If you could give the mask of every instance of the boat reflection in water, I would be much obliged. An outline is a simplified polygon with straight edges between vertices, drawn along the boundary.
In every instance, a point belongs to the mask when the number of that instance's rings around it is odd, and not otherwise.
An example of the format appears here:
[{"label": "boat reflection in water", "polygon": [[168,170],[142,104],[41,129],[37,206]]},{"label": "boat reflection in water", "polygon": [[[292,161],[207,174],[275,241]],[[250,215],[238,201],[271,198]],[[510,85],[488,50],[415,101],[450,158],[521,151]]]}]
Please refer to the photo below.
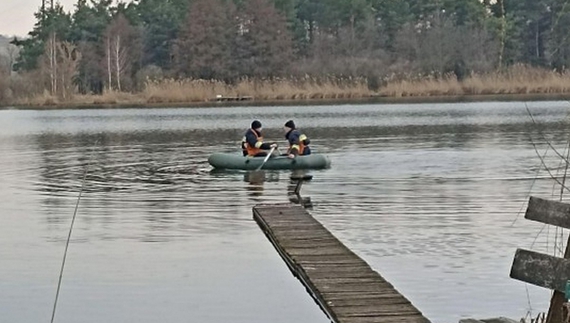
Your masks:
[{"label": "boat reflection in water", "polygon": [[244,174],[244,181],[250,184],[246,186],[247,192],[248,190],[248,195],[257,197],[263,195],[264,185],[265,182],[279,182],[279,172],[268,172],[264,170],[249,171]]},{"label": "boat reflection in water", "polygon": [[[306,182],[311,180],[313,176],[308,174],[308,170],[295,170],[290,173],[289,180],[286,188],[286,192],[288,199],[291,203],[298,204],[308,208],[312,208],[312,205],[310,197],[301,197],[301,191],[302,185]],[[244,174],[243,178],[244,182],[250,183],[246,187],[249,196],[258,197],[263,195],[264,187],[264,182],[279,182],[280,176],[280,171],[272,171],[270,172],[263,170],[258,171],[249,171]]]}]

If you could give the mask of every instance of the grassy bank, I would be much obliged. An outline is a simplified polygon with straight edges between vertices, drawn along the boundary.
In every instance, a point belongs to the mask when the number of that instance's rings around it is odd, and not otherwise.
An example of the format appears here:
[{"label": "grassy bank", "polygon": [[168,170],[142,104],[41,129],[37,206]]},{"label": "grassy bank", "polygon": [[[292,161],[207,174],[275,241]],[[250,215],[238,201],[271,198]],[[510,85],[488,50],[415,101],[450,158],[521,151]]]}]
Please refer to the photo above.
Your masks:
[{"label": "grassy bank", "polygon": [[475,74],[460,81],[452,76],[437,78],[433,77],[421,78],[414,80],[406,79],[387,83],[379,92],[381,96],[396,97],[419,96],[423,97],[438,96],[496,95],[510,94],[515,95],[542,94],[546,95],[559,94],[570,94],[570,73],[566,72],[562,73],[542,69],[519,66],[515,66],[506,71],[479,75]]},{"label": "grassy bank", "polygon": [[488,97],[500,99],[500,97],[565,98],[570,97],[570,73],[560,73],[552,71],[518,66],[504,72],[470,76],[461,81],[452,75],[440,77],[398,77],[394,76],[379,81],[380,86],[376,91],[369,88],[371,81],[363,78],[345,79],[318,79],[314,78],[292,79],[280,79],[268,81],[243,80],[233,85],[218,81],[196,80],[175,80],[169,79],[147,82],[143,91],[134,93],[107,91],[100,95],[74,95],[64,101],[46,93],[14,100],[11,105],[25,107],[98,106],[149,106],[172,105],[198,105],[221,101],[227,99],[246,99],[257,103],[282,102],[322,101],[331,102],[368,100],[397,101],[401,100],[422,101],[437,101],[460,100],[466,98]]},{"label": "grassy bank", "polygon": [[259,101],[323,100],[346,99],[359,99],[374,96],[374,91],[369,90],[365,79],[360,79],[336,81],[335,80],[321,81],[307,78],[302,80],[279,80],[265,81],[243,80],[234,85],[229,85],[220,81],[196,80],[174,80],[170,79],[148,82],[143,91],[134,93],[107,91],[100,95],[81,95],[77,94],[66,100],[61,100],[46,93],[30,97],[25,97],[14,102],[15,106],[28,106],[35,107],[42,106],[79,105],[152,105],[194,103],[217,102],[223,99],[238,98]]}]

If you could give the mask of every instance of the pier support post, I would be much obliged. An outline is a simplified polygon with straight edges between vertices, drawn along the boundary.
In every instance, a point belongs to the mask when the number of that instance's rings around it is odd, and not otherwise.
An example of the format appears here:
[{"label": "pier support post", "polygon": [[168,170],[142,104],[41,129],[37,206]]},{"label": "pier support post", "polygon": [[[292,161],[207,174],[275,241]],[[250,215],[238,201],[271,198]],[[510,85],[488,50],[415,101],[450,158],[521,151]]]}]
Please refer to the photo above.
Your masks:
[{"label": "pier support post", "polygon": [[290,179],[292,183],[296,185],[293,191],[289,195],[289,199],[292,203],[301,205],[306,208],[312,208],[312,205],[310,197],[302,197],[300,193],[303,183],[312,179],[314,177],[311,175],[291,175]]}]

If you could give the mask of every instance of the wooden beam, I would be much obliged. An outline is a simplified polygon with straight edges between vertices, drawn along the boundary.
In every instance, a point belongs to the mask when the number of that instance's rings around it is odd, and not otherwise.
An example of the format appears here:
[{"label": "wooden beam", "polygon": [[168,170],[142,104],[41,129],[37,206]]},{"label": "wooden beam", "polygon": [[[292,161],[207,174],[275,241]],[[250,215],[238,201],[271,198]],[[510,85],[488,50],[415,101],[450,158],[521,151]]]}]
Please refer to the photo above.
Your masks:
[{"label": "wooden beam", "polygon": [[526,219],[533,220],[539,222],[570,229],[570,204],[549,200],[542,199],[537,197],[530,197],[528,207],[525,216]]},{"label": "wooden beam", "polygon": [[519,280],[542,287],[563,292],[564,293],[567,280],[570,280],[570,259],[559,258],[548,255],[521,249],[517,249],[511,270],[510,277]]},{"label": "wooden beam", "polygon": [[[538,275],[531,280],[536,281],[540,283],[530,282],[540,286],[548,285],[554,290],[546,321],[548,323],[562,322],[563,318],[562,304],[565,302],[565,287],[566,279],[570,278],[568,271],[562,264],[568,262],[570,257],[570,236],[564,256],[564,259],[552,260],[545,260],[534,268],[534,274],[540,274],[540,265],[544,265],[552,270],[556,270],[555,277],[552,272],[543,274],[545,279],[540,279],[540,275]],[[537,197],[530,197],[529,204],[525,216],[528,219],[540,222],[569,229],[570,227],[570,204],[542,199]],[[517,255],[515,255],[515,259],[511,273],[511,277],[529,282],[530,277],[523,277],[522,273],[515,272],[515,263],[517,263]],[[518,275],[522,278],[514,277]],[[550,279],[550,283],[545,281]]]}]

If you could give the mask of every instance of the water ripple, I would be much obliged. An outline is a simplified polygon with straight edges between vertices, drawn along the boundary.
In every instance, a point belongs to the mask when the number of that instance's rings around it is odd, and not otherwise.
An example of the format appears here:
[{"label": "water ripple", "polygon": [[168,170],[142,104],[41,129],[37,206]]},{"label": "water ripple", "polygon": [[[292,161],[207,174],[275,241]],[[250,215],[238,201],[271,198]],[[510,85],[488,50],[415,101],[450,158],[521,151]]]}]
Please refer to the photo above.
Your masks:
[{"label": "water ripple", "polygon": [[[68,293],[61,322],[75,322],[81,311],[92,310],[92,318],[116,323],[125,311],[111,306],[123,303],[128,313],[142,313],[136,321],[151,322],[158,317],[170,322],[183,322],[189,316],[197,321],[226,322],[227,318],[206,309],[219,308],[219,300],[228,295],[227,307],[236,306],[232,322],[327,322],[322,314],[291,275],[252,220],[251,207],[257,203],[285,203],[292,188],[289,171],[266,171],[259,181],[242,171],[213,171],[206,161],[212,151],[237,151],[243,130],[255,118],[262,119],[267,137],[283,143],[282,124],[292,116],[313,139],[314,150],[329,155],[333,163],[332,169],[308,172],[315,177],[303,186],[303,195],[312,197],[314,216],[395,285],[434,322],[453,322],[463,317],[509,316],[516,319],[525,314],[527,303],[523,284],[507,277],[515,249],[521,247],[552,253],[555,241],[565,241],[560,233],[524,219],[521,213],[530,194],[557,199],[559,192],[537,158],[533,143],[544,153],[547,139],[562,152],[567,144],[567,108],[564,102],[529,103],[539,123],[535,128],[521,102],[432,105],[358,105],[310,107],[255,107],[227,109],[66,110],[37,112],[3,111],[0,120],[0,196],[2,208],[0,219],[0,256],[3,260],[0,273],[9,284],[0,283],[0,308],[17,309],[20,302],[44,312],[52,294],[36,292],[52,284],[86,167],[88,171],[72,241]],[[544,161],[559,179],[565,170],[556,154],[548,153]],[[530,287],[533,307],[546,309],[549,297]],[[7,318],[17,322],[22,312],[9,310]],[[282,313],[283,302],[290,302],[297,311]],[[160,302],[164,312],[152,312],[154,301]],[[42,321],[42,313],[32,313],[30,321]],[[262,304],[249,312],[250,304]],[[190,297],[197,307],[188,307]],[[94,296],[83,303],[84,295]]]}]

